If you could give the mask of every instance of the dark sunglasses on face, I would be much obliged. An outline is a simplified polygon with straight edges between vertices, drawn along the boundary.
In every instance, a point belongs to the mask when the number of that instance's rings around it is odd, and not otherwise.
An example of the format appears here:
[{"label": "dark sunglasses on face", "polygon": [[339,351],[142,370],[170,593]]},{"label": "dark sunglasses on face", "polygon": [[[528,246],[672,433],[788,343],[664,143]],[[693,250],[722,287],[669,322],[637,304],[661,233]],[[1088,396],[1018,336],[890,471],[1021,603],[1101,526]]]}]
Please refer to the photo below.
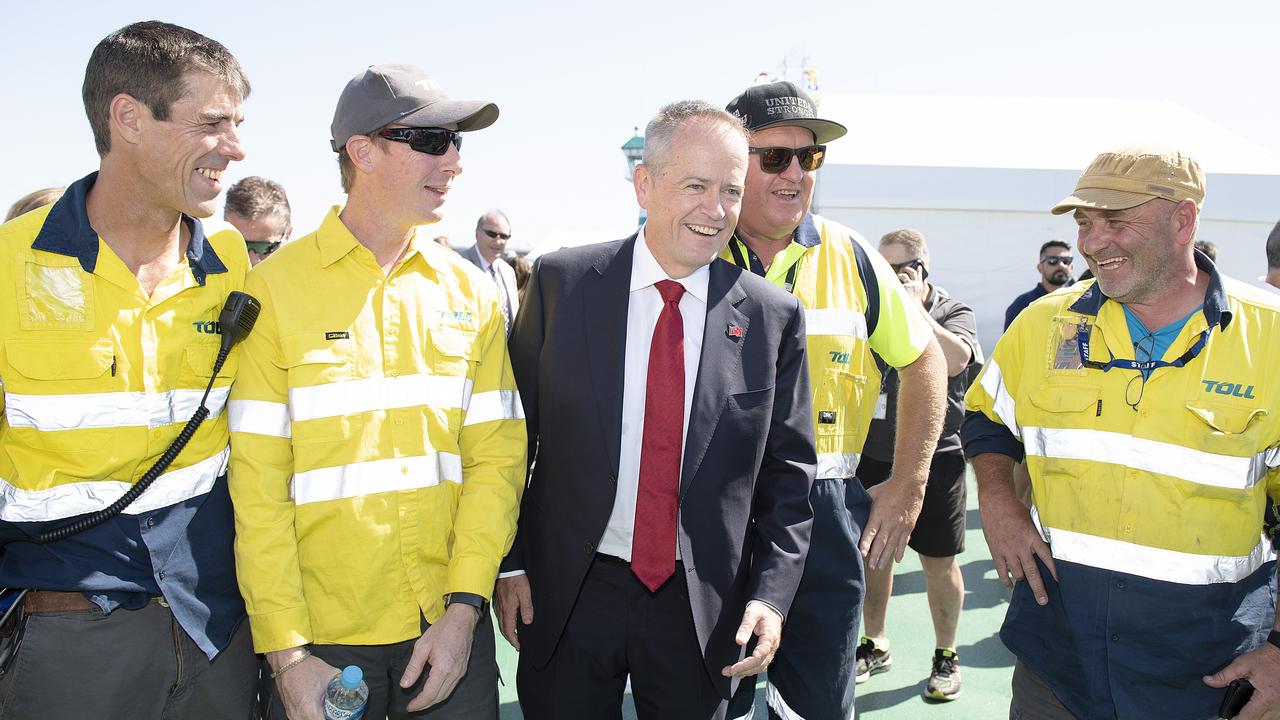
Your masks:
[{"label": "dark sunglasses on face", "polygon": [[1064,265],[1068,266],[1072,265],[1074,259],[1073,256],[1067,255],[1069,256],[1051,256],[1043,258],[1042,262],[1050,266]]},{"label": "dark sunglasses on face", "polygon": [[495,239],[500,238],[504,240],[510,240],[511,234],[507,233],[503,233],[485,228],[481,228],[482,232],[491,238]]},{"label": "dark sunglasses on face", "polygon": [[800,148],[778,147],[751,147],[748,153],[760,155],[761,169],[766,173],[777,174],[786,170],[790,165],[793,157],[798,158],[801,169],[807,172],[816,170],[822,166],[825,158],[826,145],[812,145]]},{"label": "dark sunglasses on face", "polygon": [[278,249],[281,244],[281,241],[246,241],[247,248],[256,254],[261,257],[266,257]]},{"label": "dark sunglasses on face", "polygon": [[406,143],[415,151],[437,156],[446,154],[450,141],[459,152],[462,142],[462,133],[445,128],[435,127],[412,127],[410,128],[391,128],[380,131],[378,135],[384,139]]}]

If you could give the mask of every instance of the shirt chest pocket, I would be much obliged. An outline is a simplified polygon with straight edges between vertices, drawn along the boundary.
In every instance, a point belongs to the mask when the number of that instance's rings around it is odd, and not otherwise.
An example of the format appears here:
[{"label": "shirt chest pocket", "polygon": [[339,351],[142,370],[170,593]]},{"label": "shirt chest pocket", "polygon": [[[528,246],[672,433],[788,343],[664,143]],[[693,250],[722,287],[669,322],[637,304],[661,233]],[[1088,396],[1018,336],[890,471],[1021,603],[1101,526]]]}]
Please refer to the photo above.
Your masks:
[{"label": "shirt chest pocket", "polygon": [[1240,457],[1251,457],[1265,448],[1266,444],[1261,438],[1267,409],[1247,404],[1238,405],[1210,402],[1186,403],[1186,408],[1191,417],[1187,418],[1184,442],[1185,446],[1213,454]]},{"label": "shirt chest pocket", "polygon": [[99,447],[87,447],[84,435],[70,431],[133,424],[136,418],[121,410],[123,401],[113,390],[119,389],[115,372],[115,355],[112,342],[105,338],[91,341],[35,338],[10,338],[5,344],[8,366],[13,370],[4,376],[5,418],[14,438],[47,451],[63,452],[100,451]]},{"label": "shirt chest pocket", "polygon": [[428,361],[432,374],[454,377],[469,377],[471,373],[471,364],[479,360],[474,354],[475,332],[452,328],[437,328],[430,329],[430,345],[428,349]]},{"label": "shirt chest pocket", "polygon": [[1047,474],[1077,475],[1082,464],[1072,459],[1080,456],[1080,449],[1099,442],[1090,433],[1098,427],[1100,389],[1094,386],[1074,385],[1059,385],[1039,388],[1028,394],[1030,412],[1018,414],[1027,455],[1043,458],[1043,471]]},{"label": "shirt chest pocket", "polygon": [[816,432],[819,437],[843,437],[852,433],[859,424],[857,418],[871,413],[866,412],[865,402],[875,402],[866,397],[865,388],[867,380],[866,376],[854,374],[840,369],[828,368],[823,371],[818,389],[815,394],[813,411],[816,419]]},{"label": "shirt chest pocket", "polygon": [[281,339],[281,365],[288,373],[290,419],[293,424],[293,439],[296,444],[333,441],[351,435],[350,416],[361,409],[368,392],[360,390],[354,349],[350,342],[326,340],[314,333]]}]

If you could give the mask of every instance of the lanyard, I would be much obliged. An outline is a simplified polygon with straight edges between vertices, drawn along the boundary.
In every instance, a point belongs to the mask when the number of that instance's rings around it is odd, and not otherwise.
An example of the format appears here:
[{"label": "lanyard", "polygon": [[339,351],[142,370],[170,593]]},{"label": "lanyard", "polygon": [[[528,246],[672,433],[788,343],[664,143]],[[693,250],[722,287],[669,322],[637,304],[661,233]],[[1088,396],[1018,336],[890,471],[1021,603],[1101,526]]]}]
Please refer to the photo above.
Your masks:
[{"label": "lanyard", "polygon": [[[736,264],[749,272],[753,272],[752,268],[742,253],[740,245],[742,243],[734,238],[729,243],[731,253]],[[784,280],[783,289],[789,293],[793,292],[798,265],[801,263],[798,257],[788,270]],[[759,275],[764,276],[764,272],[759,273]]]},{"label": "lanyard", "polygon": [[1171,362],[1156,360],[1140,361],[1132,359],[1116,359],[1113,354],[1107,363],[1089,360],[1089,349],[1091,326],[1083,323],[1079,328],[1076,335],[1077,348],[1082,365],[1087,368],[1098,369],[1106,372],[1113,368],[1136,370],[1146,374],[1160,367],[1182,367],[1196,357],[1203,351],[1213,327],[1212,325],[1202,331],[1196,341],[1179,357]]}]

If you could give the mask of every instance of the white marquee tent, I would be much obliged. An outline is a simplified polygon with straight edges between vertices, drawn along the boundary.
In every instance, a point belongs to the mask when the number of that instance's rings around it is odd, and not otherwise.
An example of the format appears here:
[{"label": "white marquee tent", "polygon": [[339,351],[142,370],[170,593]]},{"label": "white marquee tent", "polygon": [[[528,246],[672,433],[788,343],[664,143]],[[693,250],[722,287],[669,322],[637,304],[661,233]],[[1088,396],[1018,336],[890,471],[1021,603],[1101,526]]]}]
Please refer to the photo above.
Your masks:
[{"label": "white marquee tent", "polygon": [[[1198,237],[1216,243],[1223,272],[1250,282],[1265,272],[1264,240],[1280,214],[1280,154],[1251,142],[1169,101],[845,95],[825,92],[821,98],[821,115],[845,123],[851,133],[830,145],[827,162],[819,174],[814,206],[819,213],[855,228],[873,243],[890,230],[910,226],[923,232],[931,250],[932,279],[976,310],[982,344],[988,353],[1002,330],[1004,309],[1015,296],[1031,288],[1040,279],[1034,268],[1041,243],[1060,238],[1074,246],[1075,228],[1070,216],[1052,216],[1047,210],[1071,191],[1080,173],[1096,154],[1119,145],[1157,142],[1179,147],[1196,158],[1207,174],[1207,192]],[[1087,267],[1080,259],[1073,268],[1077,275]]]}]

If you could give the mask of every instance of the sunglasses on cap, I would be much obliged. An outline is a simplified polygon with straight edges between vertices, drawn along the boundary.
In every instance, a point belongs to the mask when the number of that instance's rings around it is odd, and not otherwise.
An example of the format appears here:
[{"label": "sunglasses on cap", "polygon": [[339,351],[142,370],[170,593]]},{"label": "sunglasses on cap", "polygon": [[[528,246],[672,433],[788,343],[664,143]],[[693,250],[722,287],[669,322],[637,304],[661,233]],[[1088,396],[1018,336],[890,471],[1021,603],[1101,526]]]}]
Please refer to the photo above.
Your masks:
[{"label": "sunglasses on cap", "polygon": [[435,127],[409,127],[407,128],[391,128],[380,131],[378,136],[388,140],[407,143],[412,150],[423,153],[437,156],[446,154],[450,142],[460,152],[462,141],[462,133],[445,128]]},{"label": "sunglasses on cap", "polygon": [[510,239],[511,235],[510,233],[503,233],[485,228],[481,228],[481,231],[489,237],[495,239],[502,238],[500,239],[506,240]]},{"label": "sunglasses on cap", "polygon": [[248,249],[261,257],[266,257],[278,249],[281,245],[281,241],[246,241],[245,243]]},{"label": "sunglasses on cap", "polygon": [[1063,265],[1068,266],[1072,265],[1074,258],[1073,256],[1068,255],[1066,256],[1051,256],[1043,258],[1042,262],[1051,266]]},{"label": "sunglasses on cap", "polygon": [[793,157],[798,158],[801,169],[807,172],[816,170],[821,167],[825,158],[826,145],[811,145],[799,148],[781,147],[755,147],[749,148],[749,153],[760,155],[761,169],[766,173],[777,174],[786,170],[790,165]]}]

